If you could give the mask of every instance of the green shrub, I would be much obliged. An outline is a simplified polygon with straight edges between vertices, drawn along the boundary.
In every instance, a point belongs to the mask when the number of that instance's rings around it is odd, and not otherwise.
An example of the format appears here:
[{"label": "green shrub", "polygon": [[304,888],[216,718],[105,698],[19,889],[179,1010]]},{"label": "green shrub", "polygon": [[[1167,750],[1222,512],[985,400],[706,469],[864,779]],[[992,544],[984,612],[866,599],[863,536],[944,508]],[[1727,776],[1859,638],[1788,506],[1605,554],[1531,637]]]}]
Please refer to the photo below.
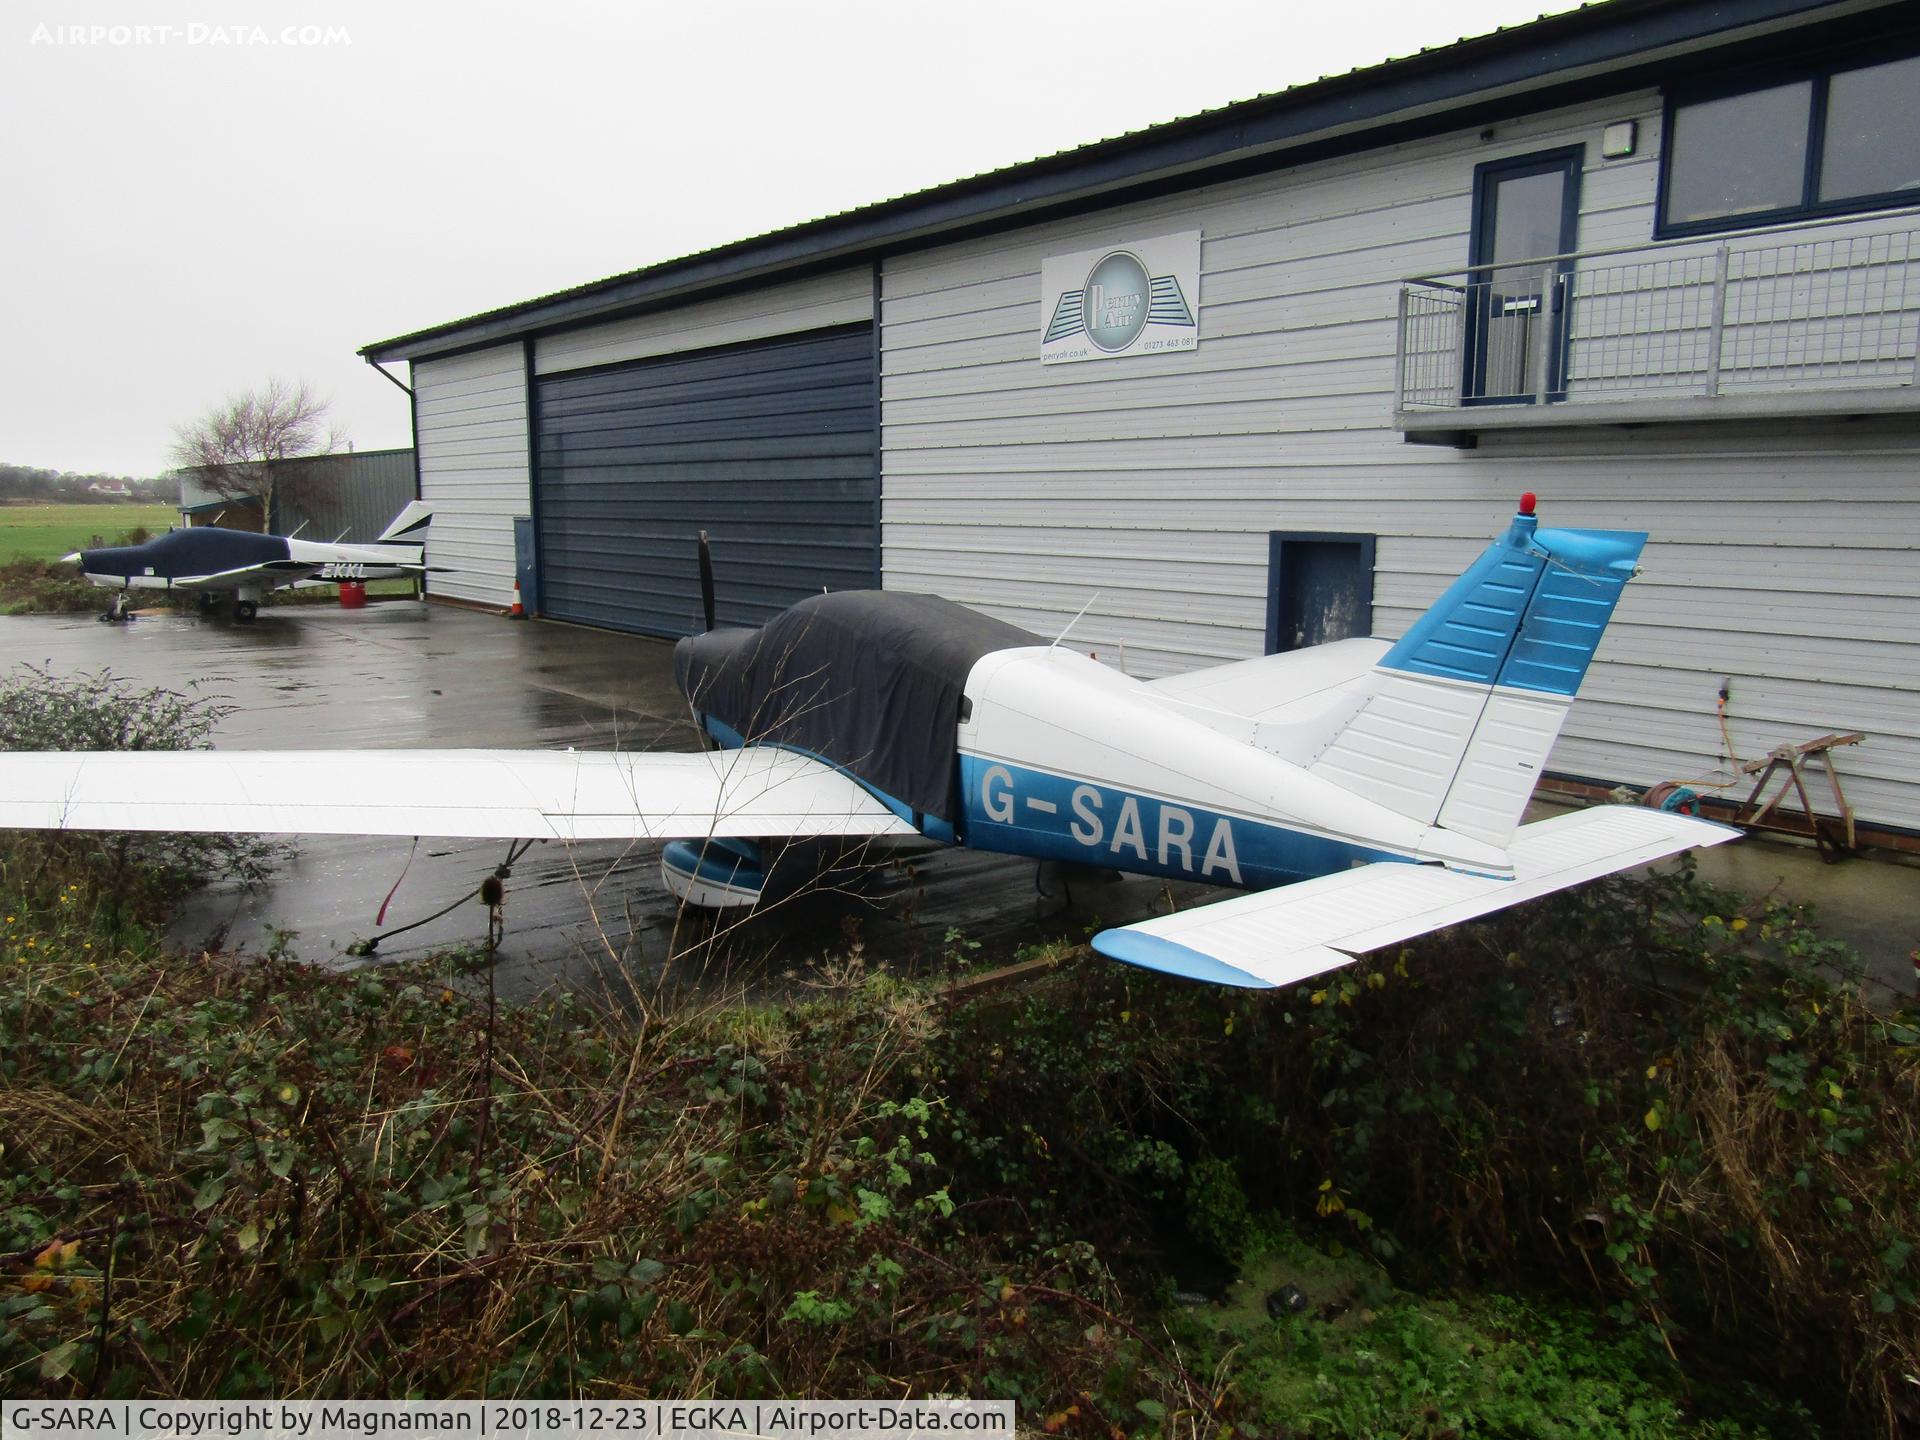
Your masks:
[{"label": "green shrub", "polygon": [[0,613],[20,615],[51,613],[71,613],[104,608],[104,592],[93,586],[72,566],[36,559],[17,559],[0,566]]},{"label": "green shrub", "polygon": [[[1804,1413],[1763,1396],[1732,1396],[1732,1403],[1761,1414],[1757,1422],[1715,1417],[1680,1383],[1670,1367],[1651,1363],[1636,1336],[1618,1331],[1567,1303],[1500,1295],[1431,1301],[1391,1292],[1374,1305],[1362,1305],[1330,1318],[1316,1312],[1228,1325],[1226,1338],[1239,1348],[1234,1358],[1236,1399],[1247,1422],[1286,1434],[1371,1440],[1380,1436],[1497,1436],[1525,1440],[1721,1440],[1802,1432],[1809,1427]],[[1218,1348],[1221,1337],[1196,1333],[1195,1349]]]},{"label": "green shrub", "polygon": [[[14,614],[71,613],[105,609],[107,592],[90,584],[75,566],[52,559],[31,558],[22,554],[0,565],[0,613]],[[119,547],[142,544],[155,533],[143,526],[136,526],[106,543]],[[97,534],[84,544],[93,549],[103,542]]]},{"label": "green shrub", "polygon": [[1188,1227],[1194,1238],[1224,1260],[1237,1261],[1242,1255],[1253,1232],[1254,1216],[1234,1165],[1230,1160],[1211,1158],[1198,1161],[1188,1169],[1185,1197]]},{"label": "green shrub", "polygon": [[[216,877],[255,883],[288,851],[286,846],[247,836],[150,832],[0,831],[0,899],[41,909],[59,902],[72,914],[82,895],[89,916],[113,939],[119,927],[152,923],[190,887]],[[211,732],[231,708],[210,697],[134,686],[106,671],[63,678],[27,664],[0,678],[0,750],[168,750],[209,748]]]}]

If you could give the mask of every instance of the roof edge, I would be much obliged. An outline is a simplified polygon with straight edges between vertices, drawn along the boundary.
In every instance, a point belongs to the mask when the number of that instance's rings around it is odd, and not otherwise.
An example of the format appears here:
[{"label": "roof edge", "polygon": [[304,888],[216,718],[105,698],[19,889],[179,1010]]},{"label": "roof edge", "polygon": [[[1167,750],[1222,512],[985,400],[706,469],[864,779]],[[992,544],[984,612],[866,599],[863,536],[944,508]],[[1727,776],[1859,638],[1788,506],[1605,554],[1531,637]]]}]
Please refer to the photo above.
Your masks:
[{"label": "roof edge", "polygon": [[945,232],[1027,222],[1016,218],[1183,176],[1200,185],[1208,173],[1268,156],[1280,165],[1286,153],[1322,141],[1431,120],[1503,97],[1538,96],[1630,63],[1647,64],[1710,45],[1730,44],[1805,23],[1892,8],[1896,0],[1606,0],[1596,4],[953,182],[774,231],[367,345],[357,352],[370,363],[424,359],[506,342],[537,331],[605,320],[613,315],[782,275],[855,263],[893,248],[922,244]]}]

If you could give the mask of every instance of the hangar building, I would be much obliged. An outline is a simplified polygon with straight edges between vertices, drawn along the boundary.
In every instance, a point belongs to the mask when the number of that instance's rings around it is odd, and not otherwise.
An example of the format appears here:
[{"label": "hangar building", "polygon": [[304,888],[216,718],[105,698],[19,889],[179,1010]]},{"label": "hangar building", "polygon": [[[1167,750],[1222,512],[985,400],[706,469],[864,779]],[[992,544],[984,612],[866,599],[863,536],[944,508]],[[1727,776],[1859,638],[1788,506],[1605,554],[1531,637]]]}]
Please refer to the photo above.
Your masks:
[{"label": "hangar building", "polygon": [[1726,763],[1715,697],[1726,680],[1731,747],[1744,757],[1833,730],[1867,733],[1842,764],[1863,824],[1920,834],[1920,244],[1920,8],[1886,0],[1615,0],[378,343],[364,357],[410,365],[420,493],[435,504],[436,593],[495,606],[511,601],[518,520],[545,616],[661,636],[697,627],[695,529],[713,532],[724,620],[753,623],[822,586],[932,591],[1049,634],[1095,598],[1074,639],[1148,677],[1357,632],[1397,636],[1503,525],[1521,491],[1539,490],[1545,523],[1650,530],[1653,540],[1554,755],[1568,779],[1642,784],[1711,775]]}]

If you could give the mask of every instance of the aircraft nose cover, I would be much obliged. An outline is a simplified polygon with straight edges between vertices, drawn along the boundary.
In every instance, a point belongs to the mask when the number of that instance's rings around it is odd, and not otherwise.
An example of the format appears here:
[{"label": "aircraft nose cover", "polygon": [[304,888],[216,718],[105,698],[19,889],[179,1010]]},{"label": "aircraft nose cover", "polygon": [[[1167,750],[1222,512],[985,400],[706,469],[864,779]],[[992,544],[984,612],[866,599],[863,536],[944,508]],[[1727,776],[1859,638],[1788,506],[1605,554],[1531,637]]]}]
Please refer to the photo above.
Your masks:
[{"label": "aircraft nose cover", "polygon": [[975,663],[988,653],[1046,643],[1029,632],[940,598],[899,592],[853,591],[809,597],[756,630],[721,630],[681,639],[675,649],[676,684],[696,710],[715,717],[752,743],[778,744],[822,757],[912,809],[951,822],[957,818],[957,729],[966,680]]},{"label": "aircraft nose cover", "polygon": [[86,573],[94,575],[110,575],[127,577],[140,573],[148,563],[146,547],[141,546],[126,547],[106,547],[88,550],[66,558],[78,561]]},{"label": "aircraft nose cover", "polygon": [[191,578],[287,559],[288,545],[283,537],[230,530],[210,526],[176,530],[139,545],[88,550],[80,557],[87,573],[128,577],[147,574],[173,579]]},{"label": "aircraft nose cover", "polygon": [[147,552],[149,564],[157,564],[157,573],[175,577],[217,573],[287,559],[289,552],[285,537],[229,530],[218,527],[198,527],[173,531],[137,548]]}]

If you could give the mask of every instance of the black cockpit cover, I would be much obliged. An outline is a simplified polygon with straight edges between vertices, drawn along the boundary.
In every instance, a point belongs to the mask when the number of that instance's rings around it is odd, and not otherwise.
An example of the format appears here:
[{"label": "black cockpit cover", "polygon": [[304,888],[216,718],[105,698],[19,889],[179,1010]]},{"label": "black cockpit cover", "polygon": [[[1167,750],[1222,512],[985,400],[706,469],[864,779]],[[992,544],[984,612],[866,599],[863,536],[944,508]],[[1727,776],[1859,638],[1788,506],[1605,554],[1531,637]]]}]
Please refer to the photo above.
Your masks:
[{"label": "black cockpit cover", "polygon": [[811,596],[755,630],[727,629],[681,639],[675,649],[675,680],[696,711],[715,717],[751,742],[785,745],[819,755],[916,810],[951,822],[956,818],[957,727],[966,678],[977,659],[995,651],[1047,643],[1026,631],[938,597],[898,592],[852,591]]}]

